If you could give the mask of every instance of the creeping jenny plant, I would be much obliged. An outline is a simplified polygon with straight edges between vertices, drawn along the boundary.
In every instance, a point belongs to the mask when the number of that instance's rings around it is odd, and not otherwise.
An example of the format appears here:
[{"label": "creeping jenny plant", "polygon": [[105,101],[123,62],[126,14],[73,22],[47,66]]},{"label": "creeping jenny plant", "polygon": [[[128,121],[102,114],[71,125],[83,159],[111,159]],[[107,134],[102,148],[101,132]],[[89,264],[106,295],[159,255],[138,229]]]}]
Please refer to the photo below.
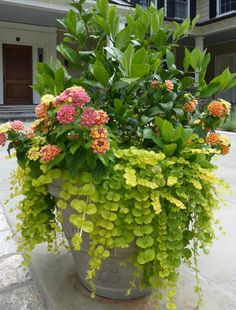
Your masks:
[{"label": "creeping jenny plant", "polygon": [[[68,200],[74,211],[69,220],[77,229],[72,241],[74,248],[79,251],[85,234],[89,234],[90,242],[89,254],[91,258],[87,275],[94,293],[96,289],[93,282],[104,258],[109,257],[111,249],[128,247],[133,242],[138,247],[135,256],[130,258],[137,270],[133,278],[142,277],[142,287],[152,286],[156,299],[162,299],[162,293],[166,293],[166,308],[176,309],[174,299],[178,277],[178,268],[184,260],[198,273],[197,259],[200,249],[206,252],[215,237],[214,228],[214,211],[219,208],[220,200],[218,186],[224,183],[214,175],[215,166],[210,161],[217,154],[228,154],[231,145],[227,138],[217,134],[215,130],[230,113],[230,104],[222,99],[209,101],[208,105],[199,110],[199,100],[230,88],[236,84],[235,75],[226,70],[207,84],[205,74],[211,57],[206,51],[201,52],[197,49],[190,51],[186,48],[183,63],[183,71],[176,67],[173,48],[177,48],[177,42],[192,31],[196,20],[185,19],[182,24],[163,25],[164,11],[151,6],[145,9],[138,6],[126,16],[126,26],[120,29],[120,20],[115,6],[109,6],[106,0],[98,0],[97,5],[86,11],[83,7],[84,0],[72,2],[73,8],[61,22],[65,30],[64,42],[57,49],[68,62],[70,67],[79,70],[80,78],[72,79],[58,60],[54,65],[39,63],[34,88],[42,97],[36,111],[37,119],[30,130],[24,131],[24,126],[20,121],[10,122],[0,126],[0,144],[4,145],[9,140],[8,151],[15,149],[19,167],[12,176],[13,195],[24,195],[19,204],[19,222],[17,229],[21,234],[18,247],[25,255],[26,261],[30,259],[30,253],[38,243],[48,242],[50,250],[60,245],[62,210],[66,208]],[[55,179],[64,180],[57,204],[48,191],[48,185]],[[199,78],[197,84],[192,75],[195,70]],[[81,200],[79,196],[87,196],[87,200]],[[131,290],[135,285],[135,279],[130,285]],[[201,294],[197,280],[197,292]]]}]

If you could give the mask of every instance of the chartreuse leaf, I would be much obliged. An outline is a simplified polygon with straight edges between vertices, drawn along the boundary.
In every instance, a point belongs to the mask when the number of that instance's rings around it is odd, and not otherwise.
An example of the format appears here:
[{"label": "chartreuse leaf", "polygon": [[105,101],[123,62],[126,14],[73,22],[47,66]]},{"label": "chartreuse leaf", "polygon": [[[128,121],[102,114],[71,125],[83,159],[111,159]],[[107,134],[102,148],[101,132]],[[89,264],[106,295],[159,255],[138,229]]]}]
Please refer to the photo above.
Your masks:
[{"label": "chartreuse leaf", "polygon": [[82,237],[79,233],[75,233],[72,238],[72,243],[75,250],[78,251],[80,250],[82,241]]},{"label": "chartreuse leaf", "polygon": [[149,247],[152,247],[154,243],[154,241],[152,237],[148,235],[140,238],[137,238],[136,242],[137,246],[138,246],[145,249]]},{"label": "chartreuse leaf", "polygon": [[93,228],[94,228],[94,224],[90,221],[88,220],[84,220],[83,218],[76,216],[78,215],[72,214],[69,219],[70,222],[75,226],[83,231],[88,233],[92,232]]},{"label": "chartreuse leaf", "polygon": [[138,263],[142,265],[154,260],[155,256],[155,249],[151,248],[149,249],[145,249],[145,251],[141,252],[140,251],[137,257],[137,259]]},{"label": "chartreuse leaf", "polygon": [[80,213],[81,213],[85,212],[86,208],[86,204],[84,200],[73,199],[71,202],[71,207],[76,210]]},{"label": "chartreuse leaf", "polygon": [[164,152],[166,156],[171,157],[174,153],[177,147],[177,144],[175,143],[170,143],[172,144],[165,145],[163,148],[163,152]]}]

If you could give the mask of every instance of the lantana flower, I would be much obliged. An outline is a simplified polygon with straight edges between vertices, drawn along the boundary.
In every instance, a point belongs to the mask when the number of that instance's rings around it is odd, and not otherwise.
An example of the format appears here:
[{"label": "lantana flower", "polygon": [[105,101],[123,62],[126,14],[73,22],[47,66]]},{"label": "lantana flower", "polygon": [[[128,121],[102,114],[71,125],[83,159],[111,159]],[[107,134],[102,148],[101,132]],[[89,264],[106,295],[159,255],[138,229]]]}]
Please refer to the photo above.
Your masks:
[{"label": "lantana flower", "polygon": [[40,102],[41,104],[49,106],[49,105],[55,101],[55,97],[54,96],[50,94],[45,94],[47,95],[42,96],[40,100]]},{"label": "lantana flower", "polygon": [[0,133],[0,146],[5,146],[7,139],[7,137],[5,133]]},{"label": "lantana flower", "polygon": [[90,108],[84,108],[81,116],[81,126],[89,128],[95,124],[95,111],[94,109],[89,107]]},{"label": "lantana flower", "polygon": [[62,106],[57,113],[57,120],[62,124],[69,124],[74,122],[77,113],[75,107],[74,107],[70,105],[66,104],[67,105]]},{"label": "lantana flower", "polygon": [[96,126],[92,128],[90,132],[90,136],[94,139],[102,138],[106,138],[108,137],[108,133],[106,128],[101,127],[97,126]]},{"label": "lantana flower", "polygon": [[12,130],[16,131],[20,131],[24,129],[24,123],[22,121],[18,120],[14,120],[14,121],[10,123],[11,125]]},{"label": "lantana flower", "polygon": [[36,110],[35,108],[35,112],[36,116],[40,119],[43,119],[47,117],[47,111],[49,107],[48,105],[44,104],[40,103],[42,104],[37,105]]},{"label": "lantana flower", "polygon": [[106,112],[102,110],[97,110],[99,111],[95,111],[95,124],[98,125],[102,125],[108,123],[109,119],[109,118]]},{"label": "lantana flower", "polygon": [[56,99],[54,103],[54,106],[57,106],[62,103],[67,103],[72,104],[76,106],[81,107],[87,103],[90,102],[90,98],[85,89],[79,86],[72,86],[61,93]]},{"label": "lantana flower", "polygon": [[11,123],[9,122],[5,123],[0,125],[0,134],[5,133],[6,133],[10,130],[12,129]]},{"label": "lantana flower", "polygon": [[101,139],[95,139],[92,141],[92,145],[91,146],[94,153],[99,154],[105,154],[107,150],[111,149],[110,148],[110,145],[108,140],[104,138],[99,138]]},{"label": "lantana flower", "polygon": [[57,155],[61,153],[63,151],[56,145],[52,145],[48,144],[50,145],[46,145],[42,147],[41,146],[40,153],[40,158],[42,162],[46,163],[54,159]]}]

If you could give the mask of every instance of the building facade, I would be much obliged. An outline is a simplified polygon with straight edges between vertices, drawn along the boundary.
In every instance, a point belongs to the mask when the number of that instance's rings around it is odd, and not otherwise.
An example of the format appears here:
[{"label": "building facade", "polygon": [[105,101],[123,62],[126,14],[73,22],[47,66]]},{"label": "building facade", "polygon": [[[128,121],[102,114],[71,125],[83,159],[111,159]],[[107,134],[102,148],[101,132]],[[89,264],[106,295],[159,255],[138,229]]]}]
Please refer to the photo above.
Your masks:
[{"label": "building facade", "polygon": [[[39,97],[30,87],[34,81],[35,66],[37,62],[48,62],[51,57],[57,57],[56,46],[61,40],[64,33],[56,19],[60,19],[65,15],[69,8],[69,0],[0,0],[0,106],[32,105],[39,103]],[[200,14],[200,18],[192,37],[188,39],[183,43],[191,48],[195,46],[202,50],[206,48],[211,52],[212,56],[211,62],[207,74],[209,80],[228,66],[232,72],[236,72],[236,0],[175,0],[153,0],[154,4],[159,8],[164,7],[166,16],[166,22],[174,20],[180,21],[186,17],[194,18],[196,14]],[[149,6],[150,0],[112,0],[111,3],[115,3],[118,7],[121,16],[124,16],[137,3],[143,6]],[[236,102],[236,89],[234,88],[223,95],[225,98],[234,103]],[[184,45],[176,51],[177,61],[182,58],[184,50]],[[85,5],[90,6],[94,4],[94,0],[87,0]]]}]

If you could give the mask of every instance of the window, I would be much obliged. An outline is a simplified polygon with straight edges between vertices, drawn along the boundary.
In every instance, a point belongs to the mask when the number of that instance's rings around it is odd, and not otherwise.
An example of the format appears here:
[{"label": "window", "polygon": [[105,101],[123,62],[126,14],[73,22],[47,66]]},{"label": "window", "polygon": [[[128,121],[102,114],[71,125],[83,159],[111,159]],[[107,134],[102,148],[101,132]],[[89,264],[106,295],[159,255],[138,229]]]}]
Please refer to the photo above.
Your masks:
[{"label": "window", "polygon": [[183,19],[189,16],[189,1],[187,0],[176,0],[175,3],[175,17],[181,18]]},{"label": "window", "polygon": [[136,3],[144,7],[146,7],[150,6],[150,5],[152,1],[155,5],[156,3],[156,1],[154,0],[140,0],[136,1]]},{"label": "window", "polygon": [[234,0],[219,0],[218,3],[218,10],[219,14],[222,14],[235,10],[235,3],[236,1]]}]

